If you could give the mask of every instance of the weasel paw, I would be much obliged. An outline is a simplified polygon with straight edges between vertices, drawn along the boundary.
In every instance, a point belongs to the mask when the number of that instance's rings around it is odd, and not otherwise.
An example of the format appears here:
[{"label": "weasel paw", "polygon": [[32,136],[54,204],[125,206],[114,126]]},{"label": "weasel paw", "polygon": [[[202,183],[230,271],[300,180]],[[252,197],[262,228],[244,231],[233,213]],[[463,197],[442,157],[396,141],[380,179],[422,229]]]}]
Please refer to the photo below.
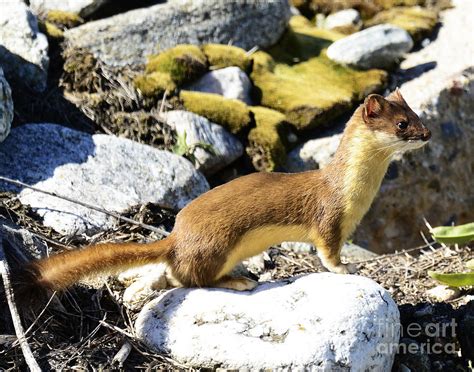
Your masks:
[{"label": "weasel paw", "polygon": [[340,264],[332,267],[328,267],[329,271],[340,274],[353,274],[357,272],[357,268],[356,265],[352,264],[341,264],[343,263]]},{"label": "weasel paw", "polygon": [[258,284],[258,283],[253,280],[250,279],[245,277],[238,277],[234,278],[230,278],[223,281],[217,284],[216,287],[230,289],[240,291],[249,291],[254,289]]}]

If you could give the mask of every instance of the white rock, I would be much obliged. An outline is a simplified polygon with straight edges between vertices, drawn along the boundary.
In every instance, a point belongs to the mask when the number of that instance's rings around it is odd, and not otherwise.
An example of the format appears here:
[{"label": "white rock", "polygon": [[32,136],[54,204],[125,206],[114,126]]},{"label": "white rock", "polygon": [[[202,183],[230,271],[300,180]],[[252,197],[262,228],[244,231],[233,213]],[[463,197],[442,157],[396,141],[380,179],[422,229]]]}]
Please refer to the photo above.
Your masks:
[{"label": "white rock", "polygon": [[361,21],[360,15],[358,11],[354,9],[345,9],[329,15],[326,19],[325,24],[325,28],[329,29],[333,29],[337,27],[354,26],[358,25]]},{"label": "white rock", "polygon": [[327,53],[328,57],[336,62],[366,69],[373,68],[384,68],[389,67],[396,62],[406,53],[412,49],[413,45],[413,41],[410,35],[404,30],[398,27],[387,24],[383,24],[371,27],[338,40],[329,46]]},{"label": "white rock", "polygon": [[288,249],[298,254],[315,252],[315,248],[312,244],[308,243],[300,242],[281,242],[281,247],[285,249]]},{"label": "white rock", "polygon": [[460,293],[461,293],[459,289],[454,287],[450,287],[445,285],[439,285],[437,286],[432,288],[427,291],[427,294],[431,297],[438,301],[443,302],[452,300],[458,297],[459,297]]},{"label": "white rock", "polygon": [[336,151],[342,138],[342,134],[336,134],[331,136],[310,140],[291,151],[288,155],[285,167],[286,170],[292,172],[299,172],[308,170],[321,169],[329,163]]},{"label": "white rock", "polygon": [[[418,77],[410,79],[400,87],[403,96],[418,113],[422,112],[422,107],[439,96],[440,91],[444,90],[455,74],[459,75],[462,71],[474,66],[474,45],[471,32],[466,32],[472,27],[472,16],[474,12],[474,2],[470,0],[453,0],[454,7],[446,10],[441,13],[442,26],[434,40],[424,48],[412,53],[408,54],[400,66],[402,69],[423,70],[426,64],[435,64],[434,68],[424,72],[420,73]],[[457,35],[456,39],[452,35]]]},{"label": "white rock", "polygon": [[46,36],[39,32],[36,18],[29,8],[20,0],[1,0],[0,23],[0,65],[3,69],[11,85],[18,84],[25,85],[35,91],[41,92],[46,89],[49,60],[48,53],[48,44]]},{"label": "white rock", "polygon": [[[207,181],[187,160],[174,154],[114,136],[98,134],[93,136],[53,124],[28,124],[13,129],[8,137],[0,146],[0,174],[34,185],[38,188],[59,194],[103,208],[109,211],[122,212],[132,206],[150,202],[176,209],[182,208],[193,199],[209,189]],[[19,193],[20,201],[34,208],[43,219],[43,223],[64,234],[92,233],[100,229],[108,229],[115,225],[117,219],[51,196],[25,189]],[[13,189],[10,185],[0,183],[0,189]]]},{"label": "white rock", "polygon": [[360,276],[319,273],[277,282],[262,284],[250,292],[238,292],[220,289],[174,289],[146,305],[142,310],[136,322],[136,334],[150,347],[158,352],[168,353],[172,358],[188,366],[210,368],[246,369],[250,370],[288,368],[295,370],[306,368],[316,370],[391,371],[395,347],[399,339],[399,314],[397,306],[387,291],[370,279]]},{"label": "white rock", "polygon": [[252,84],[247,74],[238,67],[232,66],[226,68],[210,71],[193,83],[186,87],[187,90],[211,93],[219,94],[227,98],[240,100],[248,104],[252,104],[250,97],[250,92],[252,88]]},{"label": "white rock", "polygon": [[12,99],[10,86],[4,76],[2,68],[0,66],[0,142],[4,141],[10,132],[11,124],[13,120],[13,103]]},{"label": "white rock", "polygon": [[30,6],[35,13],[38,14],[44,13],[51,10],[59,10],[78,14],[83,17],[86,17],[92,14],[98,9],[110,0],[30,0]]},{"label": "white rock", "polygon": [[[221,126],[211,122],[205,118],[190,112],[179,110],[168,112],[164,115],[167,123],[181,136],[186,135],[186,142],[188,146],[196,146],[193,154],[197,161],[196,168],[207,175],[211,175],[240,157],[243,153],[243,147],[238,139]],[[211,145],[214,154],[208,150],[198,146],[199,143]]]}]

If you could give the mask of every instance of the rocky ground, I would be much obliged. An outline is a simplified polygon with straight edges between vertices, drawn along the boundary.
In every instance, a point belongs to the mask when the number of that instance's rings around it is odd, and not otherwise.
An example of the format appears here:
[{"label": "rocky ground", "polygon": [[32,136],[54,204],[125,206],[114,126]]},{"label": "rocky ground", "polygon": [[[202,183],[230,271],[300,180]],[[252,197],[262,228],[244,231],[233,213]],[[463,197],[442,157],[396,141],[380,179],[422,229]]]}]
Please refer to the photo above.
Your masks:
[{"label": "rocky ground", "polygon": [[[348,243],[342,252],[350,261],[358,263],[360,273],[381,285],[355,280],[360,296],[342,303],[336,295],[320,313],[307,310],[318,297],[328,297],[330,292],[312,292],[321,276],[289,282],[288,277],[322,271],[311,246],[287,244],[245,263],[244,273],[262,281],[282,280],[247,298],[248,308],[241,298],[210,292],[177,292],[170,296],[170,313],[154,300],[140,314],[138,310],[159,293],[148,284],[151,280],[166,288],[165,272],[159,268],[123,276],[97,291],[82,286],[52,302],[29,332],[29,340],[44,369],[110,367],[120,347],[133,349],[123,368],[224,367],[305,366],[389,370],[395,356],[394,370],[417,371],[467,369],[466,353],[472,353],[472,301],[468,291],[430,295],[433,283],[426,270],[461,271],[472,252],[470,247],[448,247],[431,244],[404,254],[392,253],[425,244],[419,233],[425,218],[434,225],[469,222],[473,219],[474,201],[470,186],[473,169],[473,44],[468,32],[474,8],[469,0],[444,1],[402,0],[347,1],[294,0],[291,7],[286,0],[226,2],[222,0],[138,1],[133,7],[126,1],[88,0],[74,2],[5,0],[0,15],[0,175],[171,231],[176,211],[207,190],[241,175],[256,171],[300,171],[325,167],[337,148],[345,119],[369,92],[387,93],[397,86],[434,135],[426,150],[407,155],[392,164],[377,199],[355,235],[354,242],[373,252]],[[72,202],[0,181],[3,242],[13,258],[22,261],[22,250],[36,256],[101,241],[150,241],[162,235]],[[454,318],[461,326],[451,338],[402,332],[402,345],[453,344],[454,352],[430,353],[374,353],[374,345],[395,343],[369,327],[367,318],[397,320],[400,314],[403,328],[411,324],[443,324]],[[0,303],[0,368],[13,370],[25,368],[5,306]],[[196,318],[196,312],[209,293],[222,313],[198,323],[196,330],[188,321]],[[309,340],[312,334],[327,334],[314,349],[295,354],[304,331]],[[318,318],[329,318],[337,307],[346,327],[338,336],[325,330],[337,330],[337,324],[313,322]],[[148,321],[155,305],[174,326],[165,330]],[[269,301],[267,296],[283,306],[265,310],[269,320],[250,310]],[[371,298],[378,290],[381,294],[369,309],[353,307],[358,298]],[[280,315],[292,310],[302,319],[297,331]],[[180,337],[186,328],[202,348],[197,349]],[[340,291],[336,278],[323,279],[335,293]],[[223,342],[203,338],[208,333],[222,334]],[[237,313],[221,304],[236,300]],[[173,303],[187,303],[176,316]],[[356,348],[363,334],[368,339],[364,348]],[[444,305],[430,305],[437,295]],[[241,354],[221,348],[226,343]],[[254,359],[247,356],[252,350],[260,350]],[[371,363],[359,355],[372,355]],[[12,232],[21,227],[31,231]]]}]

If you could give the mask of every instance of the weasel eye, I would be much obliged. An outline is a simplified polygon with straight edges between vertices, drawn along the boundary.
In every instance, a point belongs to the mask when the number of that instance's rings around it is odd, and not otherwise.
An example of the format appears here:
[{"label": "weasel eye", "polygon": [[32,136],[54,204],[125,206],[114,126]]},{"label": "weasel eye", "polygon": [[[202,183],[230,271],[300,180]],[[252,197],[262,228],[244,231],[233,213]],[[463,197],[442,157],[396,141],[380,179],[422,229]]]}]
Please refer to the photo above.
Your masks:
[{"label": "weasel eye", "polygon": [[402,130],[406,129],[408,126],[408,122],[406,121],[401,121],[397,123],[397,127]]}]

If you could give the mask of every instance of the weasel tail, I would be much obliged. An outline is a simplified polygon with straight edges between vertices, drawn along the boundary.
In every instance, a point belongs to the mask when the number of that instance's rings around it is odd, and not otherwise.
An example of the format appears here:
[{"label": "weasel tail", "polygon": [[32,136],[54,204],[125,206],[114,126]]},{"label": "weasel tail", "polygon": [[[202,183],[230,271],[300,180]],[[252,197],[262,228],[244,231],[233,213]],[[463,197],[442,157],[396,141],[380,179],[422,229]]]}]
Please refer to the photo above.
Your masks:
[{"label": "weasel tail", "polygon": [[15,285],[18,297],[28,300],[29,296],[38,297],[38,292],[55,291],[60,291],[88,277],[94,277],[102,274],[112,274],[133,267],[151,263],[166,261],[166,257],[171,246],[172,237],[146,244],[134,243],[121,243],[99,244],[86,247],[82,249],[69,251],[46,258],[31,262],[15,274]]}]

